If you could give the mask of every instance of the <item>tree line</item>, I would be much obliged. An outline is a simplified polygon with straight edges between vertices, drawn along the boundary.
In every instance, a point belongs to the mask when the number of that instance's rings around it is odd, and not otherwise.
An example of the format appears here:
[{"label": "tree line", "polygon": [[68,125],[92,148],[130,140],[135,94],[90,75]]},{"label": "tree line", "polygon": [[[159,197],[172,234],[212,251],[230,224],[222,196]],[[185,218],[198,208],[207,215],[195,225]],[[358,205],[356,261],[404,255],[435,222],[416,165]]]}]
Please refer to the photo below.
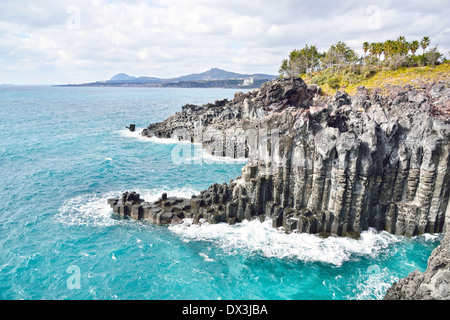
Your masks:
[{"label": "tree line", "polygon": [[[325,52],[319,52],[316,45],[309,46],[291,51],[287,59],[283,59],[279,71],[280,76],[291,76],[328,69],[335,73],[348,66],[383,66],[393,69],[404,67],[425,66],[429,65],[434,66],[444,61],[443,55],[438,50],[438,46],[430,48],[431,41],[429,37],[424,37],[420,40],[415,40],[408,42],[404,36],[400,36],[395,40],[389,40],[382,42],[364,42],[362,45],[363,56],[359,56],[354,50],[341,41],[334,44]],[[416,54],[421,48],[423,54]]]}]

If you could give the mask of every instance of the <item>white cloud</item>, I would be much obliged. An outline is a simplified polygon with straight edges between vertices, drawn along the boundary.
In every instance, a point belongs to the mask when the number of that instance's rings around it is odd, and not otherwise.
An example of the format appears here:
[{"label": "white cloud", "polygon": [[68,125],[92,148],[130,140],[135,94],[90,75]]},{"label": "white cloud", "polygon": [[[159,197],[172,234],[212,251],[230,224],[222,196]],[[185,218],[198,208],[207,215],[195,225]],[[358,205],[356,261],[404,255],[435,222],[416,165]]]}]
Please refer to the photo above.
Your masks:
[{"label": "white cloud", "polygon": [[405,5],[401,2],[384,0],[376,3],[375,8],[379,8],[379,28],[369,28],[373,14],[367,10],[373,3],[366,1],[347,1],[333,2],[321,0],[300,2],[292,0],[273,1],[239,0],[200,0],[188,1],[174,0],[132,1],[110,0],[65,0],[56,2],[48,0],[1,0],[0,5],[0,83],[34,84],[43,83],[76,83],[107,79],[117,73],[122,72],[137,76],[169,77],[204,71],[214,66],[236,72],[248,73],[259,72],[276,74],[281,60],[287,56],[292,49],[314,44],[324,51],[332,44],[342,40],[359,51],[363,41],[381,41],[405,35],[408,40],[419,39],[423,36],[430,36],[434,45],[438,43],[441,52],[448,53],[450,46],[448,18],[450,11],[447,1],[413,1]]}]

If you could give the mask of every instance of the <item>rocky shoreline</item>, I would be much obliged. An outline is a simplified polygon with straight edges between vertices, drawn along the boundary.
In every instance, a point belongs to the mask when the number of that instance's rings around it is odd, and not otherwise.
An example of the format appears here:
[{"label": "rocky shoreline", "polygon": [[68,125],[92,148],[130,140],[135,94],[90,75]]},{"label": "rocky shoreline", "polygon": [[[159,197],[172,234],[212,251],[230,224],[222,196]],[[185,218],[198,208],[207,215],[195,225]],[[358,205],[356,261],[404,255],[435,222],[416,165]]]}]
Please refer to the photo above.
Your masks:
[{"label": "rocky shoreline", "polygon": [[[447,231],[445,220],[450,221],[449,189],[450,179],[450,115],[450,84],[441,82],[420,87],[390,87],[387,96],[359,87],[356,95],[352,98],[344,92],[337,92],[334,97],[323,96],[319,87],[305,84],[301,78],[285,78],[267,82],[259,89],[244,93],[236,93],[232,101],[224,100],[201,106],[187,105],[163,122],[149,125],[141,134],[148,137],[169,138],[200,143],[213,155],[248,159],[241,176],[227,184],[215,184],[190,199],[168,197],[164,194],[154,203],[145,202],[136,193],[128,193],[108,201],[116,214],[137,219],[145,219],[160,224],[179,223],[184,218],[193,218],[196,223],[204,221],[211,223],[226,222],[232,224],[247,219],[272,219],[274,227],[283,227],[286,232],[300,232],[358,237],[360,232],[372,228],[406,236]],[[400,288],[413,287],[411,278],[407,284],[401,281],[388,291],[387,298],[425,298],[402,293]],[[428,277],[426,271],[420,280],[424,287],[438,274],[446,279],[438,283],[450,284],[448,273],[436,273]],[[435,253],[447,262],[438,264],[448,270],[448,254]],[[440,252],[447,252],[449,238],[445,236]],[[434,298],[449,298],[441,292],[425,295]]]},{"label": "rocky shoreline", "polygon": [[383,300],[450,300],[450,237],[448,233],[446,234],[438,247],[433,250],[428,260],[427,268],[424,273],[417,270],[411,273],[406,277],[393,284],[387,291]]}]

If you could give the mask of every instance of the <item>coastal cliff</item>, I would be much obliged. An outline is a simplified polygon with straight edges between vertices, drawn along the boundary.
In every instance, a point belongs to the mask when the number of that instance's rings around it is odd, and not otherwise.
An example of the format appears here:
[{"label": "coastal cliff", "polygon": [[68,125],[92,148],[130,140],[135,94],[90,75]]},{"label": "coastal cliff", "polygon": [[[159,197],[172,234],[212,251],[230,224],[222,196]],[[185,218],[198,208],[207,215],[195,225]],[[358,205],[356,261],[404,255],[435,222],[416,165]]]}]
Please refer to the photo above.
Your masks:
[{"label": "coastal cliff", "polygon": [[289,232],[295,230],[312,233],[356,234],[371,227],[400,235],[412,236],[423,233],[443,231],[449,195],[449,147],[450,127],[448,113],[450,90],[447,84],[438,84],[418,89],[392,87],[388,96],[369,92],[360,86],[355,98],[339,92],[332,98],[320,96],[320,87],[306,85],[299,77],[270,81],[259,89],[246,93],[237,93],[232,101],[220,101],[202,106],[189,105],[163,122],[150,125],[141,135],[201,142],[207,151],[217,156],[246,157],[249,162],[243,169],[242,176],[227,184],[212,186],[192,199],[193,205],[192,214],[212,222],[233,222],[256,216],[268,216],[273,218],[275,228],[282,226]]},{"label": "coastal cliff", "polygon": [[[154,203],[146,202],[133,193],[107,200],[116,214],[163,224],[180,222],[184,218],[192,218],[197,223],[204,221],[211,223],[227,222],[231,224],[247,219],[272,219],[274,227],[283,227],[286,232],[302,232],[357,237],[361,231],[373,228],[398,235],[413,236],[424,233],[445,232],[450,216],[449,194],[450,164],[450,85],[444,82],[415,87],[389,87],[383,96],[379,91],[370,92],[363,87],[359,87],[356,95],[351,97],[344,92],[337,92],[334,97],[323,96],[319,87],[305,84],[301,78],[283,78],[264,83],[259,89],[244,93],[236,93],[232,101],[224,100],[202,106],[188,105],[164,121],[148,126],[141,134],[148,137],[169,138],[200,143],[213,155],[248,159],[241,176],[227,184],[215,184],[190,199],[180,199],[164,195]],[[447,236],[436,256],[444,256],[448,264],[448,253],[448,240]],[[397,298],[401,289],[391,289],[390,297]],[[423,284],[434,276],[420,275]]]}]

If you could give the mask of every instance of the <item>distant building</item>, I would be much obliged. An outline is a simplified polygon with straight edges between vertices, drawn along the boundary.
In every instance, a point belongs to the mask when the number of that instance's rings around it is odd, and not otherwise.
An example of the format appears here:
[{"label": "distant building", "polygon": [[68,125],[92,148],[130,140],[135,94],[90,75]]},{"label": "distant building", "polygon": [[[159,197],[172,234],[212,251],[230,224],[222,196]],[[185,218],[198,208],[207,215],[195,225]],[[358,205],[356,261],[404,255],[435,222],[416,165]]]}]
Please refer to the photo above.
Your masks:
[{"label": "distant building", "polygon": [[246,78],[240,86],[250,86],[254,84],[254,79],[252,78]]}]

